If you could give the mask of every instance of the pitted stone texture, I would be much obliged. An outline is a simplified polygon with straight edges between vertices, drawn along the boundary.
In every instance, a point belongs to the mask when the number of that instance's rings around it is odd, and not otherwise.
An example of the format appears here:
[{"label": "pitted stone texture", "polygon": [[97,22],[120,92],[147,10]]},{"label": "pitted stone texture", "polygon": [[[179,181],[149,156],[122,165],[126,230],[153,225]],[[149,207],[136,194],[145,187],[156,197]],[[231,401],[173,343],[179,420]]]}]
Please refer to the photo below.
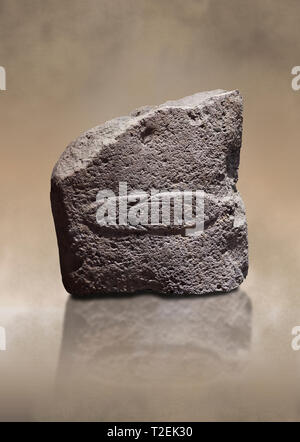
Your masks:
[{"label": "pitted stone texture", "polygon": [[[86,132],[68,146],[53,170],[51,185],[51,200],[58,241],[63,282],[67,291],[75,295],[85,295],[119,293],[131,293],[142,290],[154,290],[167,294],[204,294],[220,291],[229,291],[240,285],[248,272],[248,252],[247,229],[244,206],[236,187],[240,153],[242,129],[242,100],[238,91],[229,92],[219,90],[192,95],[177,101],[171,101],[159,106],[139,108],[129,116],[115,119]],[[129,190],[142,190],[149,192],[153,188],[163,191],[205,190],[205,217],[204,232],[197,236],[184,236],[182,231],[170,228],[160,231],[149,226],[145,229],[127,229],[122,226],[111,229],[99,226],[96,221],[96,196],[99,190],[110,189],[118,196],[119,182],[127,182]]]}]

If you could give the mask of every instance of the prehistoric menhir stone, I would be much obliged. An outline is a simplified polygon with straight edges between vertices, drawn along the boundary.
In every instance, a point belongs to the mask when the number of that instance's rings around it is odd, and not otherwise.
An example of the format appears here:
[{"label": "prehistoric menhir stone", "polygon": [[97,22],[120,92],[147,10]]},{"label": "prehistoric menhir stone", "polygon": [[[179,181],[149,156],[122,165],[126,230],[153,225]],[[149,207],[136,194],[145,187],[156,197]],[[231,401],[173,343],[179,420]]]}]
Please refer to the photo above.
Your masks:
[{"label": "prehistoric menhir stone", "polygon": [[[217,90],[197,94],[158,106],[140,108],[129,116],[117,118],[86,132],[68,146],[53,170],[51,185],[51,201],[58,242],[63,283],[67,291],[76,296],[116,293],[132,293],[143,290],[152,290],[159,293],[185,295],[229,291],[239,286],[247,274],[248,266],[247,227],[243,202],[236,188],[242,133],[242,99],[238,91]],[[191,208],[190,216],[185,216]]]}]

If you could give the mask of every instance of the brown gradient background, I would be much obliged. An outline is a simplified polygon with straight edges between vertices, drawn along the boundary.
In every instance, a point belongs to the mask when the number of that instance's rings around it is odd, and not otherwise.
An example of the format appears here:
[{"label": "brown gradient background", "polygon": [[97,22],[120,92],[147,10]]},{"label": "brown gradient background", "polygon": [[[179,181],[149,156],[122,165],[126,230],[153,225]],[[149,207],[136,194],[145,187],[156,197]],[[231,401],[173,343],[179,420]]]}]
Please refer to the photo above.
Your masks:
[{"label": "brown gradient background", "polygon": [[[0,325],[7,329],[7,351],[0,352],[0,420],[50,420],[54,419],[97,420],[300,420],[300,393],[299,385],[300,353],[291,349],[291,328],[300,324],[299,264],[300,254],[299,223],[299,134],[300,93],[291,89],[291,68],[300,64],[300,3],[295,0],[65,0],[0,0],[0,64],[6,68],[7,90],[0,93],[1,152],[0,196],[1,200],[0,235]],[[171,386],[167,376],[153,387],[148,373],[144,383],[137,383],[130,377],[121,380],[104,378],[90,388],[99,392],[92,407],[85,402],[86,391],[60,408],[55,389],[66,306],[68,297],[61,283],[56,240],[49,199],[50,177],[53,166],[66,145],[83,131],[111,118],[128,113],[135,108],[147,104],[157,104],[197,92],[216,88],[239,89],[244,98],[244,134],[238,187],[245,201],[249,226],[250,258],[249,276],[241,287],[251,300],[251,347],[243,364],[206,383],[203,374],[207,367],[193,360],[194,370],[187,387],[184,372]],[[116,339],[114,352],[119,353]]]}]

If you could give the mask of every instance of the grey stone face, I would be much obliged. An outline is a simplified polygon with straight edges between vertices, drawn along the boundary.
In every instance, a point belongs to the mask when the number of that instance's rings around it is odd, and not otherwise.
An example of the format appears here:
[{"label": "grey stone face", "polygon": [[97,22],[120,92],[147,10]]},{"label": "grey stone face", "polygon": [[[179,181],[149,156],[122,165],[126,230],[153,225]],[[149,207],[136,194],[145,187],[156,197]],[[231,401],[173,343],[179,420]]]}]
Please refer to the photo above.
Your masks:
[{"label": "grey stone face", "polygon": [[[238,91],[217,90],[197,94],[158,106],[140,108],[127,117],[117,118],[84,133],[67,147],[53,170],[51,184],[51,200],[58,241],[63,282],[67,291],[77,296],[116,293],[132,293],[142,290],[151,290],[166,294],[193,295],[232,290],[240,285],[246,276],[248,268],[248,252],[247,229],[244,206],[236,187],[240,153],[242,129],[242,100]],[[173,218],[156,226],[128,224],[120,225],[118,215],[116,225],[99,225],[96,216],[99,204],[96,200],[98,192],[107,189],[115,193],[116,208],[120,206],[119,182],[126,182],[128,191],[145,191],[149,196],[151,189],[183,195],[183,191],[204,191],[204,231],[187,235],[188,228],[193,227],[193,222],[176,225]],[[153,208],[148,214],[150,219]]]}]

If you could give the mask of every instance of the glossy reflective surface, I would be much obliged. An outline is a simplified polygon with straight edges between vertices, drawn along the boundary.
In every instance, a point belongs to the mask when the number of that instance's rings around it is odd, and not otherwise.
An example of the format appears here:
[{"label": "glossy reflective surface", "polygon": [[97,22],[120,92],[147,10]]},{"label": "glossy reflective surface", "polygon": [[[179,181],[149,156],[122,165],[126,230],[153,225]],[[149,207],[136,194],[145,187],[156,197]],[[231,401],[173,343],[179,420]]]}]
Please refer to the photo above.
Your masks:
[{"label": "glossy reflective surface", "polygon": [[[1,160],[0,187],[0,327],[5,327],[6,351],[0,350],[0,420],[63,420],[300,420],[300,393],[299,388],[300,352],[291,348],[293,326],[300,325],[299,150],[300,93],[291,88],[291,68],[299,64],[300,43],[299,34],[300,4],[292,0],[265,2],[258,0],[241,1],[157,0],[75,0],[71,2],[32,0],[0,0],[0,64],[6,68],[8,91],[0,91]],[[124,115],[145,104],[156,104],[197,92],[216,88],[239,89],[244,98],[244,127],[238,187],[247,208],[250,261],[249,275],[239,291],[226,296],[177,300],[150,295],[138,297],[79,302],[69,298],[61,283],[56,239],[49,201],[50,175],[55,162],[67,144],[85,130],[113,117]]]}]

